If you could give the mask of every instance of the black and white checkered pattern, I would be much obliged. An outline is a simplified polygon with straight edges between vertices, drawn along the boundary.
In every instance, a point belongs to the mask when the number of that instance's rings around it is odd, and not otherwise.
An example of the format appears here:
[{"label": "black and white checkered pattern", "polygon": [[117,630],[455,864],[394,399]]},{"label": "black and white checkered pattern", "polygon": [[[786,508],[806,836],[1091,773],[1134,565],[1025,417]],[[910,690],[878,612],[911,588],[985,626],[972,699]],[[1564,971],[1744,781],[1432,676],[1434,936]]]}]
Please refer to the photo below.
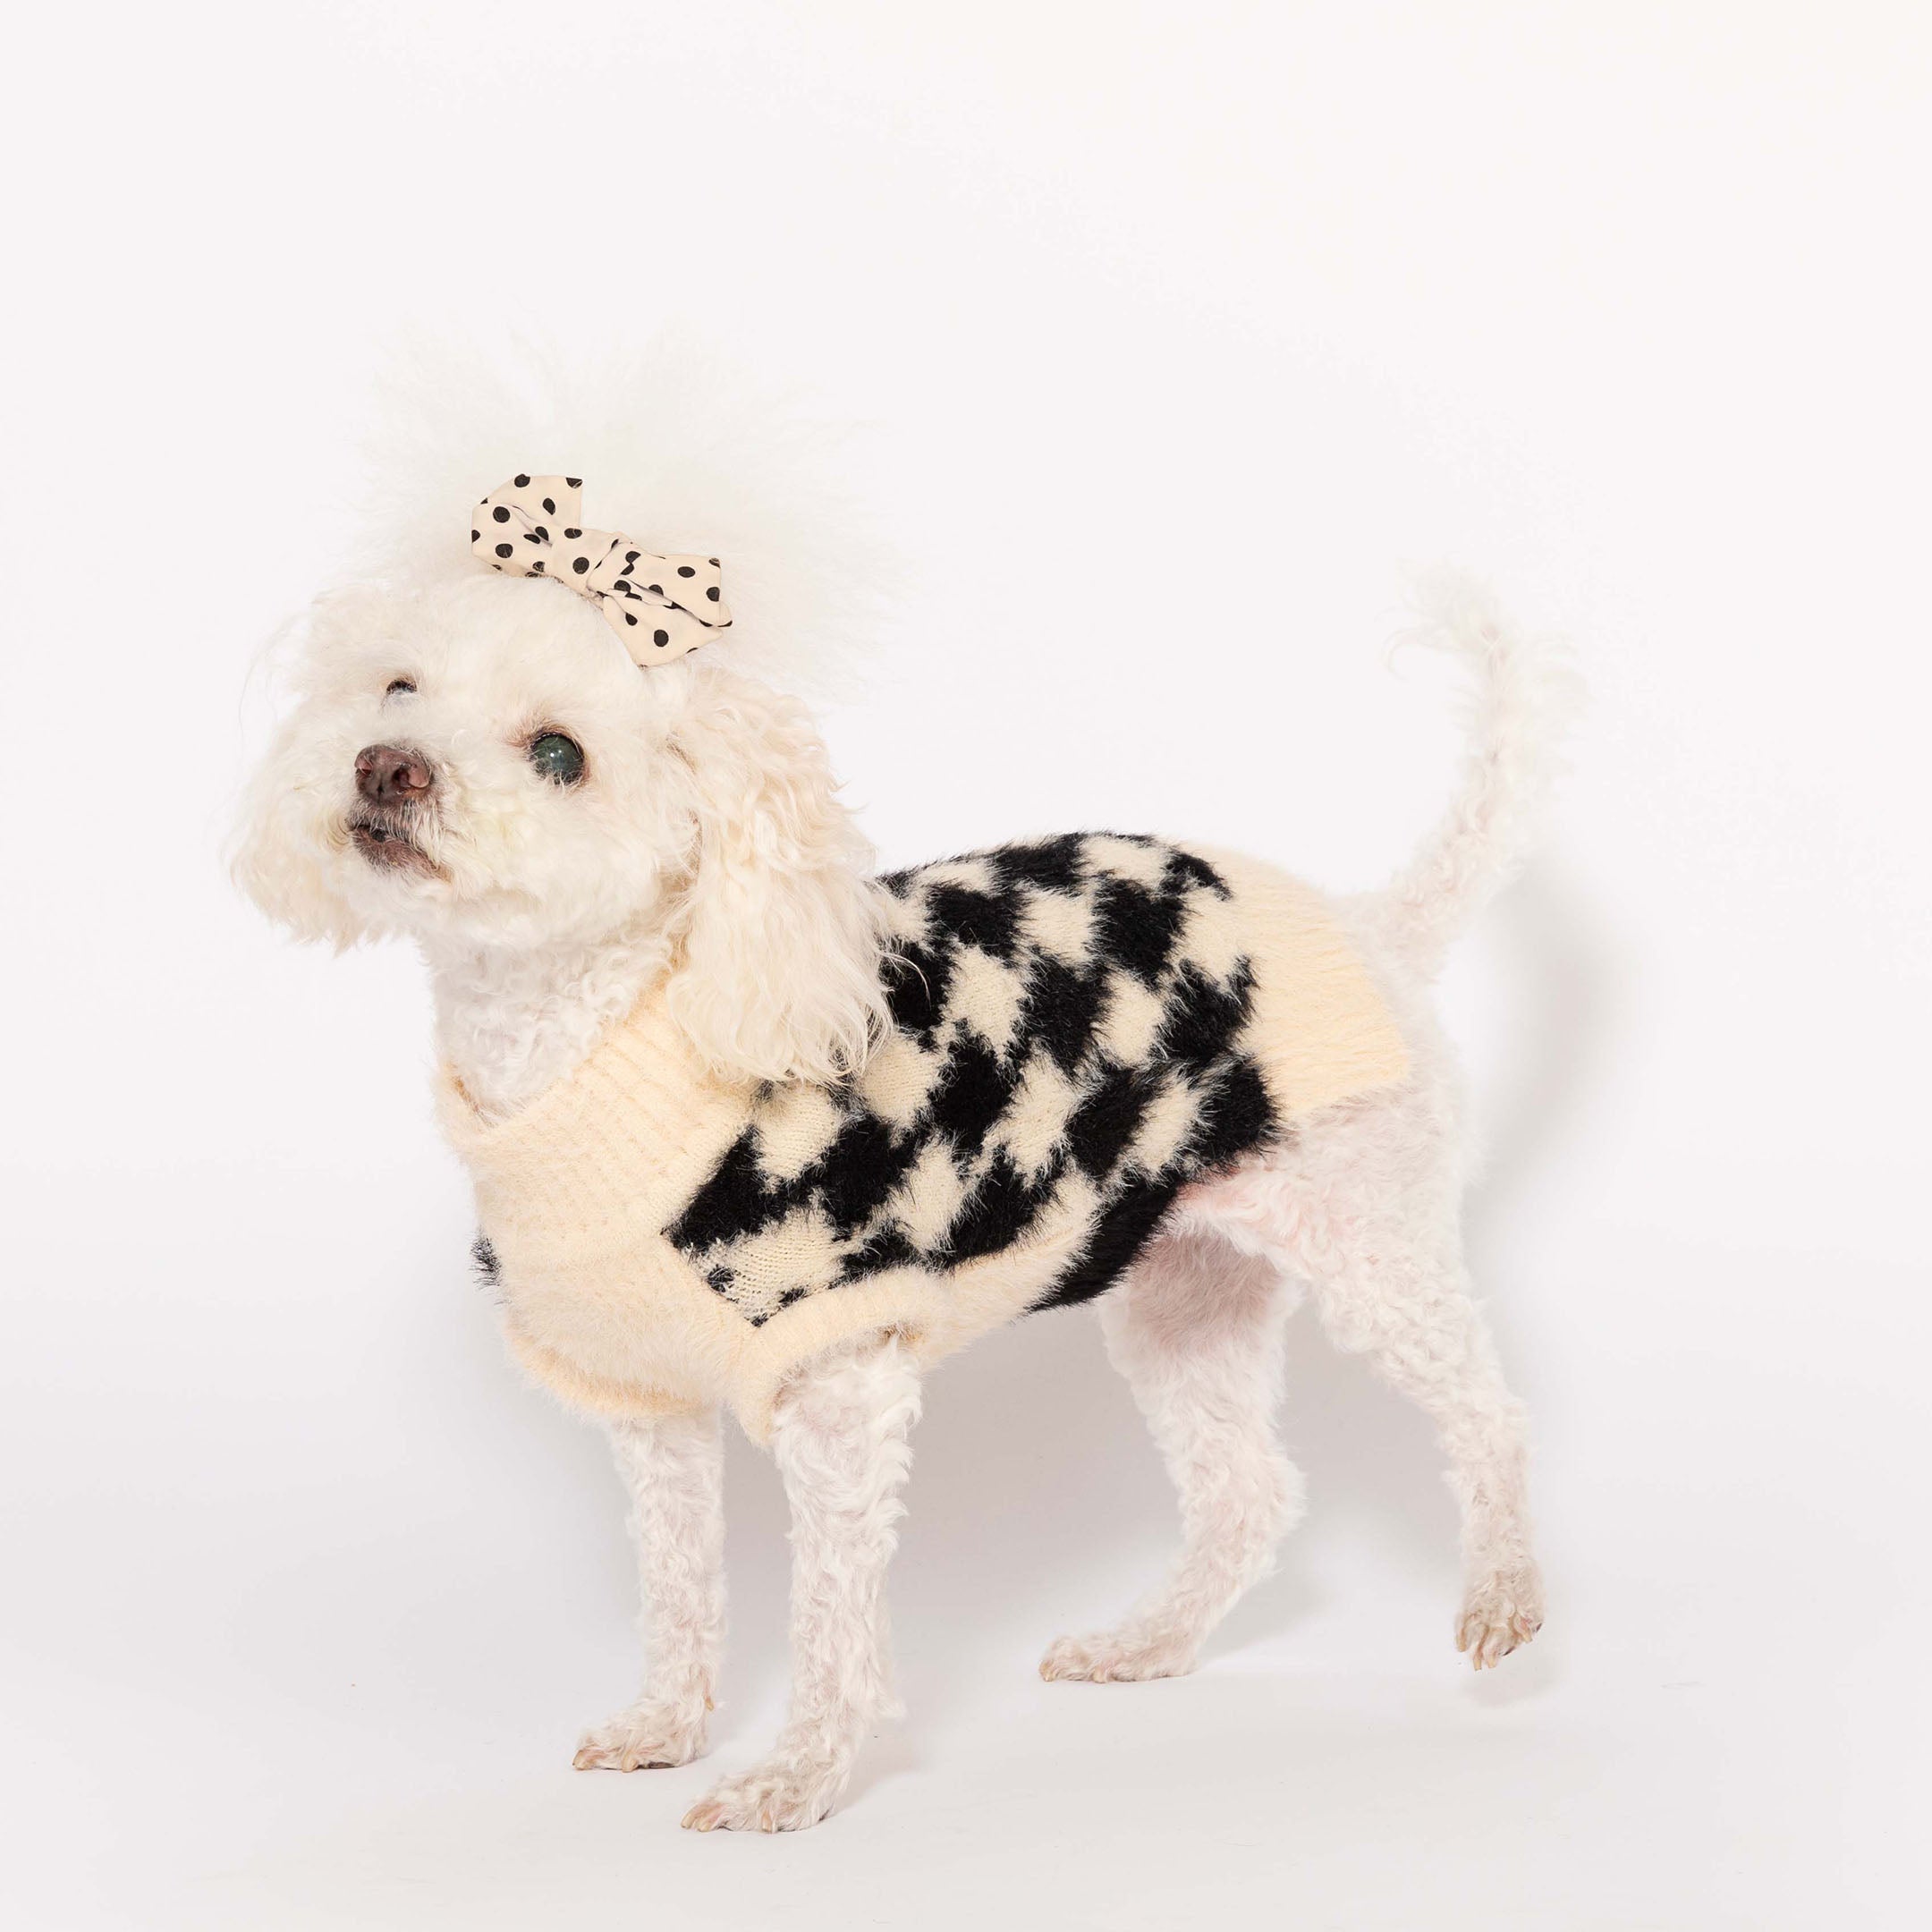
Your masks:
[{"label": "black and white checkered pattern", "polygon": [[1146,837],[1071,835],[1004,847],[883,877],[895,940],[884,969],[894,1027],[860,1076],[835,1088],[791,1085],[761,1089],[750,1123],[665,1233],[740,1313],[757,1325],[801,1299],[903,1267],[944,1273],[1080,1220],[1073,1252],[1036,1308],[1085,1300],[1107,1289],[1143,1246],[1182,1186],[1271,1140],[1279,1123],[1261,1072],[1240,1044],[1250,1015],[1251,970],[1229,942],[1228,886],[1201,858]]}]

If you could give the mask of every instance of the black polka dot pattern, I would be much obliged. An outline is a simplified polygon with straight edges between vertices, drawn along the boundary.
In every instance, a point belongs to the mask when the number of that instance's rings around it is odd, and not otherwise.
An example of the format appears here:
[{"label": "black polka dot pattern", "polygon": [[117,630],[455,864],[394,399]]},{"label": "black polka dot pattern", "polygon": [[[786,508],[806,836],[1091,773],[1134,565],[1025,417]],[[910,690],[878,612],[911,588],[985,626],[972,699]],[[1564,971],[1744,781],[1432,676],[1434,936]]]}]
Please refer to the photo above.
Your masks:
[{"label": "black polka dot pattern", "polygon": [[[674,662],[714,638],[733,622],[722,595],[719,558],[650,553],[622,533],[583,528],[580,520],[581,479],[521,473],[480,501],[486,517],[472,517],[470,535],[473,554],[503,574],[542,577],[564,584],[596,605],[639,665]],[[643,589],[634,579],[640,574],[654,579]]]}]

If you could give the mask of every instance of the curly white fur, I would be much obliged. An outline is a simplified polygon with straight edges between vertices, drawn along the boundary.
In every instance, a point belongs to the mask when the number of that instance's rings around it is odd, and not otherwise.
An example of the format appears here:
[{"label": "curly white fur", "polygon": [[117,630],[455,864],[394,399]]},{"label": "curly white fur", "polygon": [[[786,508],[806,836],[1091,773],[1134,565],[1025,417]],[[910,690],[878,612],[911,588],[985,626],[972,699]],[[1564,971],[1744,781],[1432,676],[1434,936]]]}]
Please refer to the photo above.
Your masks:
[{"label": "curly white fur", "polygon": [[577,1767],[629,1770],[681,1766],[702,1752],[714,1699],[724,1620],[722,1439],[716,1411],[706,1416],[614,1425],[611,1431],[616,1460],[633,1502],[631,1526],[637,1546],[647,1669],[642,1689],[633,1703],[582,1738],[574,1760]]},{"label": "curly white fur", "polygon": [[[480,1106],[507,1112],[572,1067],[666,962],[674,962],[673,1011],[718,1065],[767,1079],[833,1078],[860,1059],[880,1018],[877,906],[866,881],[870,852],[837,801],[823,745],[799,700],[743,676],[719,654],[701,653],[645,675],[632,666],[589,607],[541,581],[472,575],[468,580],[364,585],[320,601],[312,617],[295,706],[250,784],[234,866],[243,889],[300,936],[344,944],[399,934],[417,940],[435,979],[442,1046]],[[402,740],[434,767],[436,788],[411,817],[411,834],[434,875],[372,869],[352,842],[357,751]],[[585,749],[589,781],[570,794],[533,776],[524,748],[541,731],[564,732]]]},{"label": "curly white fur", "polygon": [[784,1391],[775,1413],[773,1445],[792,1510],[793,1559],[792,1605],[792,1692],[788,1718],[770,1753],[750,1771],[723,1780],[684,1817],[687,1827],[791,1830],[817,1823],[843,1793],[858,1750],[877,1718],[896,1713],[891,1683],[883,1584],[904,1509],[901,1497],[911,1468],[910,1433],[920,1412],[919,1377],[909,1350],[894,1335],[829,1352]]},{"label": "curly white fur", "polygon": [[1423,971],[1434,973],[1453,941],[1488,898],[1514,875],[1533,843],[1538,817],[1537,808],[1554,775],[1559,748],[1581,698],[1581,685],[1565,657],[1546,640],[1529,640],[1509,623],[1486,586],[1447,570],[1418,575],[1411,587],[1419,622],[1396,641],[1452,651],[1472,674],[1466,706],[1469,748],[1460,785],[1443,820],[1386,891],[1361,903],[1360,918],[1380,942]]},{"label": "curly white fur", "polygon": [[1184,1542],[1182,1554],[1165,1584],[1117,1628],[1097,1635],[1060,1639],[1039,1665],[1043,1678],[1106,1682],[1173,1675],[1192,1669],[1200,1641],[1245,1589],[1268,1572],[1278,1542],[1301,1513],[1305,1485],[1280,1448],[1274,1421],[1281,1394],[1284,1326],[1295,1298],[1269,1263],[1245,1256],[1214,1232],[1176,1230],[1150,1244],[1124,1284],[1100,1302],[1100,1318],[1110,1360],[1125,1377],[1152,1430],[1181,1497]]},{"label": "curly white fur", "polygon": [[[549,445],[478,457],[437,529],[414,528],[312,613],[302,644],[294,705],[247,792],[234,871],[258,904],[300,936],[343,945],[392,934],[414,939],[433,972],[440,1050],[485,1112],[509,1114],[571,1069],[666,970],[676,1018],[718,1067],[763,1079],[830,1080],[861,1060],[880,1022],[879,928],[867,848],[837,801],[823,745],[801,704],[741,670],[730,644],[640,674],[589,606],[548,584],[476,572],[460,506],[508,468],[553,461]],[[1336,1344],[1365,1354],[1436,1421],[1462,1510],[1467,1579],[1456,1640],[1481,1668],[1534,1634],[1543,1612],[1524,1500],[1524,1429],[1470,1292],[1457,1224],[1463,1165],[1453,1062],[1431,1015],[1426,986],[1451,938],[1523,854],[1568,685],[1561,666],[1512,631],[1481,593],[1454,582],[1436,589],[1431,634],[1475,670],[1478,721],[1464,782],[1443,827],[1390,887],[1338,908],[1404,1030],[1413,1070],[1402,1086],[1315,1116],[1287,1147],[1186,1192],[1127,1282],[1102,1304],[1108,1348],[1151,1424],[1182,1498],[1183,1547],[1169,1580],[1118,1627],[1052,1646],[1043,1674],[1106,1682],[1189,1670],[1207,1633],[1266,1566],[1300,1508],[1301,1485],[1275,1436],[1282,1322],[1305,1284]],[[920,1393],[908,1352],[890,1335],[809,1365],[783,1396],[774,1441],[795,1519],[792,1710],[771,1754],[692,1809],[691,1826],[787,1829],[814,1823],[838,1800],[866,1732],[890,1707],[883,1596]],[[716,1419],[619,1428],[615,1448],[632,1496],[650,1659],[640,1699],[581,1741],[578,1764],[628,1769],[684,1762],[702,1749],[723,1626]],[[359,749],[404,743],[436,780],[401,816],[420,865],[377,865],[352,838]],[[648,541],[731,548],[720,529],[657,519],[614,488],[611,520]],[[531,769],[528,746],[550,731],[582,745],[585,782],[566,791]]]}]

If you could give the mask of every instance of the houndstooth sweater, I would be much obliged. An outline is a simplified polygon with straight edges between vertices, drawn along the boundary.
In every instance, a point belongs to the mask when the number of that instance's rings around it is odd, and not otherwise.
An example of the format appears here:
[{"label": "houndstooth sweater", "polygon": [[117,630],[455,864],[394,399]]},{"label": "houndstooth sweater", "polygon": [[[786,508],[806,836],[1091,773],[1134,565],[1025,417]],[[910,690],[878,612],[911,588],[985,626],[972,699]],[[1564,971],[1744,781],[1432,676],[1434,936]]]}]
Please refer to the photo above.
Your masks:
[{"label": "houndstooth sweater", "polygon": [[1255,862],[1134,837],[1092,834],[1015,844],[880,879],[892,938],[882,969],[894,1026],[858,1075],[835,1086],[734,1082],[705,1067],[654,993],[571,1075],[506,1122],[486,1123],[445,1072],[441,1119],[475,1180],[484,1256],[501,1292],[512,1350],[539,1379],[574,1403],[607,1415],[648,1416],[730,1402],[753,1438],[764,1439],[777,1388],[795,1365],[841,1339],[890,1326],[929,1361],[1023,1312],[1092,1298],[1121,1277],[1183,1188],[1284,1136],[1300,1116],[1402,1079],[1407,1061],[1393,1021],[1317,894]]}]

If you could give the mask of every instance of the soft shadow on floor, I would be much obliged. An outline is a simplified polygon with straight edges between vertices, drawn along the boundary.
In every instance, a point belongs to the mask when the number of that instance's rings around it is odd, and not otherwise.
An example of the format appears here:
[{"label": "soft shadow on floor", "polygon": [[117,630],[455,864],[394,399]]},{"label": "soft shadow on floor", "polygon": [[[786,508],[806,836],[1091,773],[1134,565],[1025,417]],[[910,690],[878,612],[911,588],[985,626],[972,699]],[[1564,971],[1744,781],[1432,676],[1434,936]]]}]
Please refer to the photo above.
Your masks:
[{"label": "soft shadow on floor", "polygon": [[1505,1063],[1484,1082],[1489,1101],[1475,1126],[1487,1155],[1469,1202],[1470,1224],[1478,1230],[1502,1225],[1573,1131],[1587,1096],[1623,1028],[1615,938],[1580,891],[1552,864],[1533,865],[1484,917],[1497,943],[1491,956],[1507,979],[1499,1004],[1506,1004],[1509,1023],[1496,1045]]}]

